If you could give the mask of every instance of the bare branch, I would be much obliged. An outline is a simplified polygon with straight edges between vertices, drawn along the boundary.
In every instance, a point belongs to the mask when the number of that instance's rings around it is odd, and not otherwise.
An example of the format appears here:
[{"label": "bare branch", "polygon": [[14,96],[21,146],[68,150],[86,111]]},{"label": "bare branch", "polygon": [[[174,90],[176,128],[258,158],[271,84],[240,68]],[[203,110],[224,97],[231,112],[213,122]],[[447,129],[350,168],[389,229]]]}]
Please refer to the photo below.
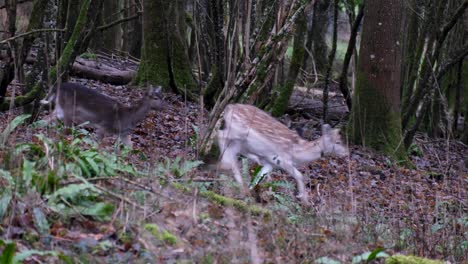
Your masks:
[{"label": "bare branch", "polygon": [[463,60],[467,55],[468,57],[468,44],[465,44],[464,46],[455,52],[454,53],[453,57],[447,60],[447,62],[442,66],[441,67],[437,75],[437,79],[439,82],[441,78],[456,64],[461,60]]},{"label": "bare branch", "polygon": [[103,31],[116,25],[122,23],[124,23],[137,18],[141,16],[141,12],[137,12],[137,14],[117,20],[112,22],[98,27],[97,30]]},{"label": "bare branch", "polygon": [[5,44],[16,39],[21,38],[28,36],[32,34],[44,32],[65,32],[65,29],[38,29],[34,30],[16,35],[12,37],[0,41],[0,44]]}]

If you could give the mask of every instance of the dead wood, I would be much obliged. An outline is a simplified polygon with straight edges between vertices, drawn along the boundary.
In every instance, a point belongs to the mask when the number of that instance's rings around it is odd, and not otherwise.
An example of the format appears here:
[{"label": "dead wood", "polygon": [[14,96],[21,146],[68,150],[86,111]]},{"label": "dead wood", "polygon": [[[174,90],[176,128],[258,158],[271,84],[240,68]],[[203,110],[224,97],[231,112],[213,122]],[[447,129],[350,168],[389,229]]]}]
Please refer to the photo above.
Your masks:
[{"label": "dead wood", "polygon": [[82,78],[97,80],[102,82],[111,84],[116,85],[124,85],[129,83],[133,79],[136,74],[136,72],[132,70],[121,70],[102,64],[97,61],[90,61],[81,59],[77,59],[73,65],[71,71],[72,74]]}]

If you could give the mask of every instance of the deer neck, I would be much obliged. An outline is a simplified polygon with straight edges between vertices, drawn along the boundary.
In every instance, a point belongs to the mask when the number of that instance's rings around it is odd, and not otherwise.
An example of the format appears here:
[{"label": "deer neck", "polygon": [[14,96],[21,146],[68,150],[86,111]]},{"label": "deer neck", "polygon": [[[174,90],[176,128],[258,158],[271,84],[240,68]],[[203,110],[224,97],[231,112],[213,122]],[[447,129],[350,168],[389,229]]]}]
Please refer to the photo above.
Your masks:
[{"label": "deer neck", "polygon": [[147,114],[151,109],[151,106],[147,99],[142,99],[130,107],[124,107],[120,112],[121,117],[122,121],[121,123],[125,126],[129,128],[133,128],[135,126],[145,118]]},{"label": "deer neck", "polygon": [[319,139],[312,141],[300,140],[296,145],[294,149],[292,154],[294,157],[295,163],[300,164],[306,163],[312,161],[313,161],[318,159],[322,157],[323,151],[322,141],[320,137]]}]

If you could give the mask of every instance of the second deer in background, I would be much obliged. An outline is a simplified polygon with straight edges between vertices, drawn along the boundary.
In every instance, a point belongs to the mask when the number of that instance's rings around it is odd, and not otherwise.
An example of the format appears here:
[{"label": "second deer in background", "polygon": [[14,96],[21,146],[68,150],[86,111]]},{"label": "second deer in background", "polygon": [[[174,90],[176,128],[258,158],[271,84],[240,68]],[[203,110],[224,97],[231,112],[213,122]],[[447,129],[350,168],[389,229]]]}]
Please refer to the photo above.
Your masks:
[{"label": "second deer in background", "polygon": [[[125,106],[118,102],[94,90],[77,83],[62,83],[49,98],[50,102],[55,97],[55,109],[52,114],[52,118],[57,118],[63,121],[66,126],[88,122],[96,129],[99,140],[107,134],[117,135],[127,145],[132,145],[130,134],[136,125],[144,119],[150,110],[161,110],[165,108],[166,104],[161,98],[161,87],[154,88],[152,87],[148,89],[144,98],[130,107]],[[48,101],[41,101],[44,103],[48,103]]]},{"label": "second deer in background", "polygon": [[243,185],[242,175],[237,163],[238,155],[242,155],[255,162],[263,166],[259,174],[260,176],[270,173],[274,167],[281,168],[295,178],[299,191],[298,198],[302,198],[303,202],[308,203],[307,193],[303,181],[303,177],[296,167],[302,164],[319,159],[322,155],[329,154],[341,156],[349,155],[348,148],[343,144],[339,133],[339,129],[333,129],[328,125],[322,126],[322,136],[318,139],[314,141],[307,141],[303,139],[295,132],[290,130],[284,125],[265,112],[251,105],[235,104],[231,104],[226,107],[223,118],[224,124],[224,128],[218,131],[218,143],[221,155],[220,166],[223,169],[231,169],[238,183]]}]

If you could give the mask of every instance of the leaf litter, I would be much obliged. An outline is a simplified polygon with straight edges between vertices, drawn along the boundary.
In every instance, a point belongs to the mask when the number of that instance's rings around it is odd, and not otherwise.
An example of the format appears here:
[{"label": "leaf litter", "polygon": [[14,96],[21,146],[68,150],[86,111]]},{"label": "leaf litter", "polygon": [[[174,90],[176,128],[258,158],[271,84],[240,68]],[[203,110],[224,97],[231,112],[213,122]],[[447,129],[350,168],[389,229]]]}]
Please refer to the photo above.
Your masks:
[{"label": "leaf litter", "polygon": [[[459,246],[468,240],[466,229],[467,195],[467,146],[459,142],[433,139],[418,134],[415,143],[419,150],[410,157],[415,168],[401,167],[382,155],[360,146],[350,146],[351,154],[346,158],[323,158],[302,168],[313,205],[309,208],[301,207],[295,197],[295,185],[293,179],[283,172],[274,170],[271,181],[263,181],[248,198],[242,195],[231,176],[200,167],[180,176],[175,175],[169,171],[164,175],[151,174],[160,163],[180,157],[188,161],[197,159],[194,142],[197,136],[193,127],[201,128],[199,106],[190,102],[185,102],[181,96],[165,94],[170,107],[162,112],[151,112],[146,119],[135,128],[132,138],[134,151],[127,157],[129,163],[150,174],[145,177],[140,177],[120,175],[113,179],[96,180],[92,183],[116,194],[107,198],[116,205],[111,219],[103,222],[81,215],[70,219],[61,219],[40,204],[47,200],[39,197],[33,199],[37,202],[17,201],[14,217],[5,217],[0,227],[0,238],[5,238],[9,229],[9,239],[17,243],[19,249],[57,250],[77,261],[91,261],[95,263],[162,263],[167,262],[248,263],[254,258],[262,262],[291,263],[309,262],[324,257],[347,263],[355,256],[380,247],[385,248],[387,253],[413,254],[457,262],[465,257],[468,252]],[[142,97],[143,91],[124,86],[118,87],[87,80],[76,80],[128,105]],[[209,190],[231,198],[247,201],[247,205],[259,205],[271,211],[271,217],[253,216],[237,209],[203,197],[200,192]],[[49,235],[41,236],[32,212],[39,207],[50,225]],[[9,139],[15,142],[31,142],[35,137],[27,126],[20,126]],[[99,146],[113,152],[114,138],[107,138]],[[0,132],[11,119],[6,113],[0,113]],[[190,194],[173,187],[170,182],[180,183],[190,187]],[[45,258],[59,263],[56,257],[37,256],[37,260]],[[253,173],[256,167],[250,164],[248,172]],[[318,137],[316,131],[309,139]]]}]

